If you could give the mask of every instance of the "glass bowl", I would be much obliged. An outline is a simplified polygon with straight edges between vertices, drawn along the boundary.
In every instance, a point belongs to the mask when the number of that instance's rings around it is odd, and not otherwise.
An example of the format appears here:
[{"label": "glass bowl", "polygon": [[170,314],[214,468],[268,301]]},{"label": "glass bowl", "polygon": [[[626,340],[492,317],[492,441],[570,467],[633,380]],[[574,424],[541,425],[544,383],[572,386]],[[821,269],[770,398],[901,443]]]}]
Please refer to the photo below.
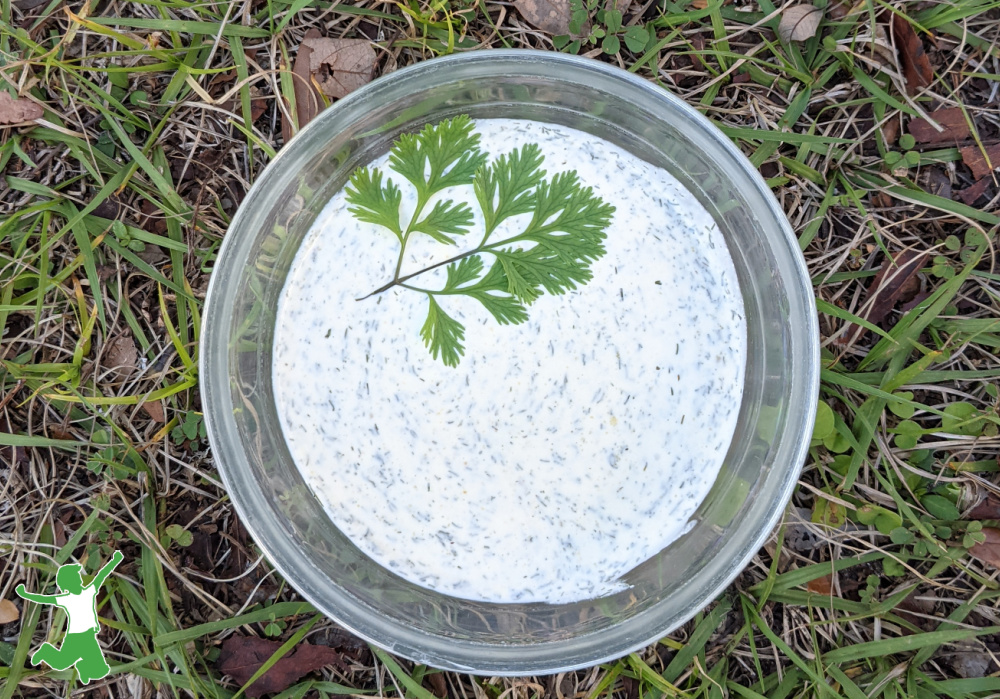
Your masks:
[{"label": "glass bowl", "polygon": [[[818,392],[818,331],[812,289],[798,245],[784,214],[753,166],[711,122],[674,96],[644,80],[601,62],[554,53],[522,50],[487,50],[432,60],[383,76],[325,110],[285,147],[258,178],[235,217],[219,253],[206,300],[200,360],[203,405],[211,444],[222,479],[247,529],[285,579],[320,610],[357,635],[389,651],[431,666],[491,676],[543,674],[578,668],[617,658],[652,642],[691,618],[730,583],[767,538],[790,498],[808,447]],[[313,220],[355,168],[386,152],[397,135],[463,113],[475,118],[506,117],[558,123],[599,136],[674,174],[715,218],[730,248],[746,306],[748,341],[744,396],[733,441],[714,487],[693,518],[690,532],[621,578],[629,587],[618,594],[570,604],[490,604],[446,596],[407,582],[366,557],[332,523],[293,465],[280,430],[272,395],[271,356],[276,306],[290,263]]]}]

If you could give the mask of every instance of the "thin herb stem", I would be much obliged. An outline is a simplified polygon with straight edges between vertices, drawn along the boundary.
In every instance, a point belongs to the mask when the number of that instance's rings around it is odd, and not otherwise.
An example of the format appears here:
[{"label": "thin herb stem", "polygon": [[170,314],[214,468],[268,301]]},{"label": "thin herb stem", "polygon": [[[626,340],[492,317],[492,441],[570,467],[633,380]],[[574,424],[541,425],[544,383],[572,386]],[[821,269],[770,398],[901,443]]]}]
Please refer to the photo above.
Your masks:
[{"label": "thin herb stem", "polygon": [[[355,300],[361,301],[386,291],[396,286],[406,286],[405,282],[415,277],[438,268],[461,260],[472,255],[489,252],[502,246],[516,242],[524,236],[525,231],[510,238],[487,245],[484,240],[479,246],[475,248],[412,273],[401,277],[397,273],[391,281],[366,295]],[[425,292],[426,290],[418,289]]]},{"label": "thin herb stem", "polygon": [[357,298],[356,301],[361,301],[386,291],[396,286],[405,286],[404,283],[410,279],[437,268],[459,261],[464,258],[487,250],[481,247],[466,252],[448,259],[434,264],[423,269],[401,277],[397,277],[363,297]]},{"label": "thin herb stem", "polygon": [[416,224],[423,209],[430,197],[421,191],[418,195],[417,204],[409,222],[401,237],[401,245],[397,260],[393,277],[394,281],[399,281],[399,277],[404,257],[406,246],[414,225]]}]

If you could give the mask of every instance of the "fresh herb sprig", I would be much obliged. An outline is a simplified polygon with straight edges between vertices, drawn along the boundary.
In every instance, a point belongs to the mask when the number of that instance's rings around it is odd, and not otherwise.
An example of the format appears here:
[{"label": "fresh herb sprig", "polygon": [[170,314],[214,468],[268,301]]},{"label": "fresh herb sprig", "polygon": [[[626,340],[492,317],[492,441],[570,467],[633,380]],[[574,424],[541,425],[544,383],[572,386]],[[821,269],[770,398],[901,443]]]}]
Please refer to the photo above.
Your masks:
[{"label": "fresh herb sprig", "polygon": [[[350,212],[360,220],[388,229],[401,244],[392,280],[362,298],[368,298],[397,286],[427,295],[429,312],[419,334],[433,357],[456,367],[464,353],[465,327],[445,312],[440,302],[448,296],[462,295],[477,299],[500,325],[523,323],[528,317],[527,307],[543,293],[558,295],[592,280],[591,264],[605,254],[603,242],[615,208],[582,185],[575,171],[561,172],[547,179],[539,146],[530,143],[488,163],[470,118],[464,114],[400,137],[390,150],[389,167],[412,184],[417,194],[416,206],[405,227],[401,222],[402,192],[379,168],[361,167],[352,174],[346,194]],[[433,197],[451,188],[472,184],[485,226],[479,244],[451,258],[406,275],[400,274],[407,244],[414,234],[425,234],[441,244],[457,245],[456,237],[470,234],[474,219],[470,206],[440,197],[428,213],[424,212]],[[521,232],[498,240],[492,236],[506,219],[528,213],[532,216]],[[415,277],[447,265],[443,289],[427,289],[410,283]],[[483,256],[493,259],[488,269]]]}]

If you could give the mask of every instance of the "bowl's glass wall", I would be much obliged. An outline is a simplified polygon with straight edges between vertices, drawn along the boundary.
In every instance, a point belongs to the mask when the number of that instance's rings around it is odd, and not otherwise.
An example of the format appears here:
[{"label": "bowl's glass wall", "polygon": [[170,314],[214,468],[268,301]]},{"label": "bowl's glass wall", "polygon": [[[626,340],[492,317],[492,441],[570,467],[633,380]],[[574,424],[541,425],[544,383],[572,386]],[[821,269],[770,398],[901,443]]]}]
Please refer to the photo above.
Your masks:
[{"label": "bowl's glass wall", "polygon": [[[484,52],[450,60],[438,60],[383,78],[324,113],[284,150],[247,197],[226,239],[210,288],[202,360],[206,413],[218,466],[248,528],[290,582],[319,608],[367,639],[422,662],[492,674],[555,671],[622,655],[683,622],[732,579],[767,534],[789,496],[807,444],[815,400],[817,353],[810,288],[787,221],[753,169],[704,119],[661,90],[595,62],[528,52]],[[276,305],[288,268],[313,220],[355,167],[386,151],[398,134],[463,112],[475,118],[512,117],[559,123],[600,136],[675,174],[715,216],[735,261],[746,306],[749,344],[744,398],[738,429],[716,485],[696,515],[691,532],[625,577],[632,587],[616,595],[575,604],[498,605],[455,599],[418,587],[384,570],[364,555],[331,523],[291,462],[276,419],[271,386],[271,348]]]}]

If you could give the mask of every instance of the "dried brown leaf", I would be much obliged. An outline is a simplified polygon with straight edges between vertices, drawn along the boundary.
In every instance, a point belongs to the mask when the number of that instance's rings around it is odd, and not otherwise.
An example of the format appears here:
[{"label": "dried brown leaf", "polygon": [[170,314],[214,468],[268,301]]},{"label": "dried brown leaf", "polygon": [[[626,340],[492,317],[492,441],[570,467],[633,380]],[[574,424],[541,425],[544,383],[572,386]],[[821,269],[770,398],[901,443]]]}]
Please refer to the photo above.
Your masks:
[{"label": "dried brown leaf", "polygon": [[788,7],[783,11],[778,29],[778,34],[782,41],[786,43],[793,41],[804,41],[816,35],[823,16],[823,10],[811,4],[804,4]]},{"label": "dried brown leaf", "polygon": [[868,296],[871,300],[869,309],[865,315],[865,319],[873,323],[881,322],[891,311],[911,280],[924,265],[928,257],[927,253],[919,253],[913,250],[904,250],[897,255],[892,264],[883,264],[868,290]]},{"label": "dried brown leaf", "polygon": [[877,24],[872,32],[868,32],[840,40],[838,44],[848,50],[854,51],[859,58],[883,68],[890,68],[898,72],[898,64],[895,50],[883,25]]},{"label": "dried brown leaf", "polygon": [[983,528],[982,533],[985,537],[984,541],[976,544],[969,550],[970,554],[979,560],[1000,569],[1000,529],[992,528]]},{"label": "dried brown leaf", "polygon": [[107,368],[114,370],[115,375],[120,379],[127,379],[138,366],[139,354],[133,339],[126,335],[121,335],[108,343],[104,353],[104,363]]},{"label": "dried brown leaf", "polygon": [[[928,257],[927,253],[921,253],[911,250],[904,250],[897,255],[892,263],[884,262],[867,290],[867,301],[859,316],[874,324],[881,322],[891,311],[907,290],[910,282],[924,265]],[[852,344],[864,329],[853,324],[848,324],[848,329],[838,344]]]},{"label": "dried brown leaf", "polygon": [[921,177],[925,191],[943,198],[948,199],[952,199],[952,188],[950,179],[942,167],[929,167],[922,172]]},{"label": "dried brown leaf", "polygon": [[20,613],[16,605],[10,600],[2,599],[4,600],[0,600],[0,624],[6,624],[14,622],[19,619]]},{"label": "dried brown leaf", "polygon": [[[565,35],[570,34],[569,24],[572,17],[572,9],[570,0],[514,0],[514,5],[527,22],[536,28],[550,35]],[[581,30],[582,35],[589,34],[589,20]]]},{"label": "dried brown leaf", "polygon": [[165,414],[162,401],[153,401],[149,402],[144,402],[141,407],[153,421],[161,424],[165,422]]},{"label": "dried brown leaf", "polygon": [[143,199],[140,205],[140,210],[144,216],[139,225],[146,231],[159,235],[163,235],[167,233],[166,217],[163,212],[147,199]]},{"label": "dried brown leaf", "polygon": [[249,90],[251,99],[251,121],[255,122],[258,119],[267,111],[267,100],[263,97],[259,88],[255,87],[251,87]]},{"label": "dried brown leaf", "polygon": [[101,201],[93,211],[92,215],[111,220],[118,218],[121,208],[121,199],[116,195],[113,194],[102,201]]},{"label": "dried brown leaf", "polygon": [[67,540],[65,529],[65,524],[57,519],[52,523],[53,535],[53,541],[56,546],[61,549],[66,544]]},{"label": "dried brown leaf", "polygon": [[900,129],[900,122],[898,118],[892,118],[883,124],[882,129],[882,134],[887,145],[891,145],[895,144],[898,138]]},{"label": "dried brown leaf", "polygon": [[311,38],[303,40],[302,45],[311,49],[309,60],[310,71],[322,93],[332,98],[339,99],[369,82],[373,78],[377,57],[369,41],[365,39],[321,38]]},{"label": "dried brown leaf", "polygon": [[[898,604],[894,611],[901,618],[926,631],[932,631],[937,627],[937,623],[933,618],[937,602],[933,599],[934,595],[930,592],[918,594],[914,591]],[[914,633],[908,629],[903,629],[903,635],[908,635]]]},{"label": "dried brown leaf", "polygon": [[881,191],[879,191],[872,194],[872,200],[874,204],[881,208],[889,208],[895,205],[892,197],[886,193]]},{"label": "dried brown leaf", "polygon": [[987,177],[983,177],[970,186],[961,190],[956,191],[959,197],[967,206],[972,206],[983,196],[991,182],[991,178]]},{"label": "dried brown leaf", "polygon": [[832,595],[833,591],[833,579],[831,574],[826,575],[809,581],[806,586],[809,592],[824,595]]},{"label": "dried brown leaf", "polygon": [[974,520],[985,520],[987,519],[1000,520],[1000,497],[992,493],[988,493],[985,498],[978,503],[965,515],[965,519]]},{"label": "dried brown leaf", "polygon": [[701,57],[700,52],[704,51],[706,45],[703,35],[697,34],[691,38],[691,44],[695,51],[689,57],[692,67],[696,69],[704,68],[705,66],[704,62]]},{"label": "dried brown leaf", "polygon": [[41,107],[30,100],[22,98],[14,98],[5,89],[0,89],[0,125],[6,126],[28,122],[42,117],[44,112]]},{"label": "dried brown leaf", "polygon": [[[0,465],[12,467],[19,466],[26,466],[31,462],[27,452],[23,447],[6,446],[0,448]],[[11,423],[8,415],[4,414],[3,419],[0,423],[0,431],[5,431],[9,433],[11,430]],[[0,402],[0,404],[12,398],[12,394],[9,390],[7,394]],[[13,392],[17,392],[17,387]]]},{"label": "dried brown leaf", "polygon": [[951,657],[949,663],[958,676],[967,679],[984,677],[989,673],[993,671],[993,665],[990,654],[979,652],[966,652],[964,653],[959,653]]},{"label": "dried brown leaf", "polygon": [[951,143],[969,138],[971,134],[964,114],[960,108],[956,107],[937,109],[929,114],[930,118],[943,128],[939,132],[928,120],[921,118],[914,118],[909,121],[908,130],[918,143],[931,144]]},{"label": "dried brown leaf", "polygon": [[933,79],[933,72],[922,42],[907,19],[898,13],[893,13],[892,20],[892,28],[897,50],[901,60],[907,91],[910,95],[914,95],[923,87],[930,85]]},{"label": "dried brown leaf", "polygon": [[828,14],[831,19],[835,21],[840,20],[847,16],[850,12],[851,8],[851,4],[848,2],[841,2],[841,0],[833,0],[828,7]]},{"label": "dried brown leaf", "polygon": [[[259,88],[255,87],[250,87],[250,114],[251,122],[255,122],[267,111],[267,99],[263,97]],[[242,104],[239,95],[235,95],[221,104],[221,107],[237,115],[242,115]]]},{"label": "dried brown leaf", "polygon": [[[283,142],[287,143],[295,133],[315,117],[323,107],[323,101],[320,92],[312,83],[310,67],[312,50],[306,42],[312,39],[321,38],[320,32],[314,28],[310,28],[306,32],[302,43],[299,48],[292,70],[293,91],[295,100],[294,123],[283,115],[281,126]],[[287,100],[285,100],[286,107],[290,107]]]},{"label": "dried brown leaf", "polygon": [[[303,641],[290,653],[279,660],[249,687],[245,693],[250,697],[258,697],[263,694],[283,691],[303,676],[328,665],[334,665],[346,670],[346,666],[338,652],[326,646],[315,646]],[[219,658],[219,670],[241,685],[245,684],[280,647],[282,643],[251,636],[231,636],[224,641]]]},{"label": "dried brown leaf", "polygon": [[430,684],[433,694],[440,699],[447,699],[448,695],[448,690],[446,681],[443,674],[439,673],[432,673],[427,676],[427,682]]},{"label": "dried brown leaf", "polygon": [[977,145],[968,146],[960,149],[960,153],[965,164],[971,169],[973,177],[978,180],[986,176],[994,169],[1000,166],[1000,144],[995,144],[985,147],[985,156],[982,149]]},{"label": "dried brown leaf", "polygon": [[161,247],[153,244],[146,244],[145,250],[136,253],[135,255],[151,266],[156,267],[170,258]]}]

